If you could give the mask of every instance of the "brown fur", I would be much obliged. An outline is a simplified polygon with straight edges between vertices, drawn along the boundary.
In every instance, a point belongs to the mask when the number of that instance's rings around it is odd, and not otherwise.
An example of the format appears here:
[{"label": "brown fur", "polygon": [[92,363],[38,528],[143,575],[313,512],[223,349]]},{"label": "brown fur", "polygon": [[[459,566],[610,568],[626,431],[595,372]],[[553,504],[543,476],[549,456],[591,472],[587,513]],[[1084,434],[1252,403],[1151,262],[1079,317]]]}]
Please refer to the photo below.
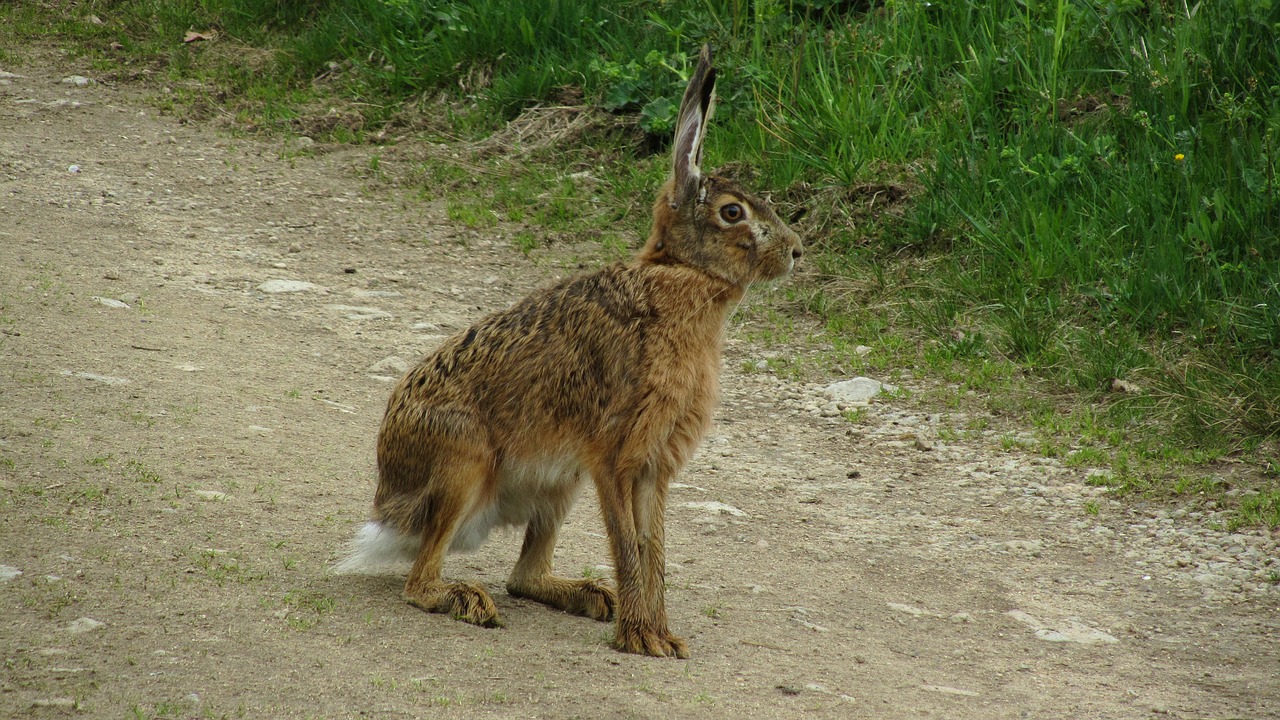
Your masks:
[{"label": "brown fur", "polygon": [[[687,644],[669,631],[664,602],[664,512],[669,482],[690,458],[707,429],[717,400],[724,324],[750,283],[786,275],[800,254],[799,238],[761,201],[728,179],[702,175],[697,165],[706,121],[714,75],[706,49],[680,112],[693,165],[677,163],[655,202],[653,231],[634,259],[566,280],[487,317],[451,339],[406,374],[391,394],[377,441],[378,484],[373,513],[375,522],[422,541],[405,586],[404,597],[416,606],[488,627],[499,624],[496,609],[484,589],[471,583],[443,581],[440,570],[447,550],[477,545],[492,526],[527,525],[523,548],[507,585],[509,593],[600,620],[617,619],[616,646],[623,651],[661,656],[688,657]],[[595,484],[613,556],[618,591],[596,580],[572,580],[551,575],[551,561],[557,532],[581,485],[588,478]],[[722,220],[721,207],[739,203],[748,217],[735,224]]]}]

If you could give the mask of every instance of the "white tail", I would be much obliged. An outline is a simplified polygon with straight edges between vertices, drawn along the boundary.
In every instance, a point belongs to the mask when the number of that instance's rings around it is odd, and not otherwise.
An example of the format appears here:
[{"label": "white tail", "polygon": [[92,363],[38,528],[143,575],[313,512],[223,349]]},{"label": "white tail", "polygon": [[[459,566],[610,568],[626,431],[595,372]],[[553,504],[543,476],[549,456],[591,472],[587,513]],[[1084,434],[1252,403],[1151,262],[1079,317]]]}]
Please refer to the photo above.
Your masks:
[{"label": "white tail", "polygon": [[413,561],[420,547],[420,538],[401,534],[394,529],[370,520],[364,524],[348,544],[346,557],[333,565],[332,572],[339,574],[380,574],[405,570]]}]

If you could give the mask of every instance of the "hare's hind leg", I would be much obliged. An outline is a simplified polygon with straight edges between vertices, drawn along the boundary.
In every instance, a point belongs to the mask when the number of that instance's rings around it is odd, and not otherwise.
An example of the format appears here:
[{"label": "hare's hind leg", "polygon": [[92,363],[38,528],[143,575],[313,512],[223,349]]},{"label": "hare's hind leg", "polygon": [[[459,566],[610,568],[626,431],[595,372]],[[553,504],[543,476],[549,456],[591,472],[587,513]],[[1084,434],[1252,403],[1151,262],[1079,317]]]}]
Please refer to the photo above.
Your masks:
[{"label": "hare's hind leg", "polygon": [[418,516],[422,529],[422,546],[408,576],[403,595],[407,602],[426,611],[448,614],[459,620],[484,627],[497,627],[501,626],[496,607],[487,592],[479,584],[468,582],[445,582],[442,578],[443,561],[452,540],[467,516],[475,511],[485,485],[486,467],[484,461],[456,458],[448,465],[447,476],[438,478],[424,493]]},{"label": "hare's hind leg", "polygon": [[552,575],[552,558],[560,527],[567,512],[571,498],[565,498],[563,502],[553,502],[544,507],[529,521],[520,556],[507,584],[508,593],[513,596],[534,600],[570,613],[606,622],[613,619],[617,601],[615,591],[600,580],[590,578],[578,580]]}]

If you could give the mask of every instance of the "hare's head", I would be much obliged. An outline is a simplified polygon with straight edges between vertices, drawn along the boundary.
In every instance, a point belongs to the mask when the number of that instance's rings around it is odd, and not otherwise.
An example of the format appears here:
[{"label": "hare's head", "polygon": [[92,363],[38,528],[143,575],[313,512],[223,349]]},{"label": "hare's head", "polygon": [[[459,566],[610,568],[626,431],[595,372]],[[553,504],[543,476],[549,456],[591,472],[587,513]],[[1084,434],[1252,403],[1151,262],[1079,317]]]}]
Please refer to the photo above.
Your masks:
[{"label": "hare's head", "polygon": [[789,273],[802,253],[800,239],[774,212],[767,202],[747,191],[733,180],[701,171],[703,142],[714,103],[715,70],[712,66],[710,48],[704,45],[697,66],[684,95],[677,122],[671,175],[661,189],[655,202],[653,230],[640,256],[650,262],[687,264],[742,288],[755,281],[773,279]]}]

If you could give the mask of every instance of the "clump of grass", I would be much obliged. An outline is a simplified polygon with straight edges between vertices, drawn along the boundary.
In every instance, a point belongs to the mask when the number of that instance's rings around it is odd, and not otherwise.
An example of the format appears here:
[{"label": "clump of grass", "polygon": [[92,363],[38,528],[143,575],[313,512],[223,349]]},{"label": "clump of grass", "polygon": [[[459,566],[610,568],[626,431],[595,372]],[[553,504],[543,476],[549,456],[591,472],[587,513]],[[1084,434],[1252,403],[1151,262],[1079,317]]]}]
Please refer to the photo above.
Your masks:
[{"label": "clump of grass", "polygon": [[1272,530],[1280,526],[1280,490],[1272,489],[1245,496],[1241,499],[1238,509],[1229,523],[1228,528],[1233,531],[1239,527],[1260,525]]},{"label": "clump of grass", "polygon": [[287,613],[285,618],[288,625],[295,630],[307,630],[319,623],[322,617],[336,607],[336,601],[333,597],[319,592],[306,590],[291,590],[284,595],[281,601]]}]

